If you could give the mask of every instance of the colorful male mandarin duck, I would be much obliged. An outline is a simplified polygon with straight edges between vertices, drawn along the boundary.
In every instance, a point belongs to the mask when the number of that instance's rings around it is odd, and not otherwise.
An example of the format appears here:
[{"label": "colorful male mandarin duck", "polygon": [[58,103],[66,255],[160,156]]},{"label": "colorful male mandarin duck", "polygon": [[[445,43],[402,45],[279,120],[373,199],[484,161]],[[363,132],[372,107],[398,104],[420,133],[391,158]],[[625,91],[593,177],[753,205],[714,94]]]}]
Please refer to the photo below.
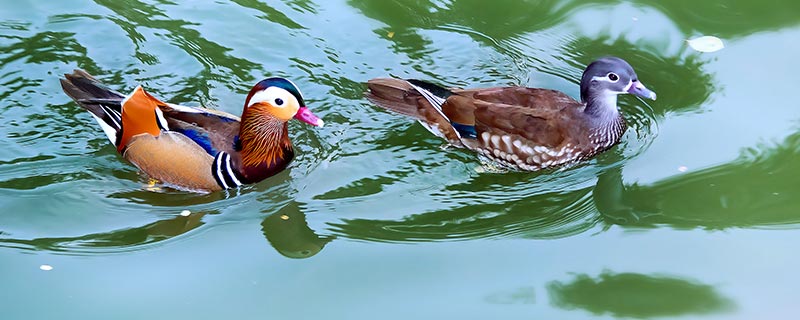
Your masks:
[{"label": "colorful male mandarin duck", "polygon": [[285,169],[295,155],[289,138],[287,122],[293,118],[315,126],[323,126],[323,121],[308,110],[297,87],[291,81],[281,78],[268,78],[257,83],[247,96],[241,118],[227,113],[203,108],[188,107],[162,102],[144,91],[141,86],[136,87],[130,95],[126,96],[109,89],[83,70],[76,70],[71,74],[66,74],[61,83],[64,91],[95,118],[119,153],[149,176],[177,189],[198,192],[211,192],[261,181]]},{"label": "colorful male mandarin duck", "polygon": [[510,169],[533,171],[568,164],[587,159],[617,144],[626,129],[626,124],[617,107],[617,95],[630,93],[642,97],[655,100],[657,95],[645,87],[639,80],[632,67],[624,60],[614,57],[604,57],[589,64],[583,74],[580,85],[581,103],[563,93],[546,89],[518,87],[501,87],[477,89],[447,89],[423,81],[382,78],[369,80],[366,98],[384,109],[415,118],[431,132],[445,139],[452,145],[472,150]]}]

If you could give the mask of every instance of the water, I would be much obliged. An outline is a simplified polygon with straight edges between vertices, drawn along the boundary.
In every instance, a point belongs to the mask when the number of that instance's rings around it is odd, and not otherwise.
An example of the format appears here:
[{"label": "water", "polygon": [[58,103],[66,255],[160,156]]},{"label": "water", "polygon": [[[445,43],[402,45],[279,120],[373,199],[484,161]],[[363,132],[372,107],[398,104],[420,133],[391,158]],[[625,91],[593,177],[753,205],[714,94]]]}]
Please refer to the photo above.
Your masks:
[{"label": "water", "polygon": [[[210,2],[66,1],[5,1],[0,17],[0,154],[0,269],[3,286],[0,303],[4,319],[282,318],[297,319],[472,319],[701,318],[716,319],[793,318],[796,308],[800,199],[797,195],[800,108],[795,97],[795,64],[800,52],[800,5],[794,1],[493,1],[311,1],[307,0]],[[365,80],[388,75],[431,80],[449,86],[524,85],[557,89],[577,98],[577,80],[585,64],[602,55],[617,55],[631,62],[643,82],[660,96],[655,103],[625,96],[619,101],[631,127],[619,146],[583,165],[540,173],[482,173],[473,154],[447,148],[417,123],[375,108],[362,98]],[[312,111],[326,119],[326,128],[317,129],[293,121],[289,129],[299,155],[290,169],[255,186],[207,195],[147,189],[147,180],[121,159],[89,116],[62,94],[57,78],[75,68],[83,68],[124,93],[141,83],[162,100],[240,113],[244,95],[255,82],[267,76],[287,76],[300,86]],[[726,41],[723,51],[703,55],[687,47],[685,39],[711,34]]]}]

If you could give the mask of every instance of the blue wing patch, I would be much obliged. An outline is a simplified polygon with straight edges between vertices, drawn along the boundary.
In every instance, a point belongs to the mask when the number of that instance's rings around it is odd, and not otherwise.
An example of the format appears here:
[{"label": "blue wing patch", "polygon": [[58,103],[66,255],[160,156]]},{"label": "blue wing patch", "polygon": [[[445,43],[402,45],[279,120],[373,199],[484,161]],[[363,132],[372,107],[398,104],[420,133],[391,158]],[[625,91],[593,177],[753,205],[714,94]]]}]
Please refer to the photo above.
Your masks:
[{"label": "blue wing patch", "polygon": [[183,134],[195,142],[205,150],[209,154],[213,156],[217,154],[219,151],[213,148],[209,137],[207,133],[189,129],[183,129],[177,128],[173,130]]},{"label": "blue wing patch", "polygon": [[470,138],[475,139],[477,138],[477,134],[476,130],[474,126],[460,124],[455,122],[451,122],[453,128],[457,131],[458,131],[462,138]]},{"label": "blue wing patch", "polygon": [[210,115],[215,116],[224,122],[238,122],[239,120],[227,117],[217,115],[209,114],[207,115]]},{"label": "blue wing patch", "polygon": [[241,141],[239,137],[239,135],[235,135],[233,141],[234,139],[233,148],[233,149],[237,151],[241,151],[242,147],[241,145]]}]

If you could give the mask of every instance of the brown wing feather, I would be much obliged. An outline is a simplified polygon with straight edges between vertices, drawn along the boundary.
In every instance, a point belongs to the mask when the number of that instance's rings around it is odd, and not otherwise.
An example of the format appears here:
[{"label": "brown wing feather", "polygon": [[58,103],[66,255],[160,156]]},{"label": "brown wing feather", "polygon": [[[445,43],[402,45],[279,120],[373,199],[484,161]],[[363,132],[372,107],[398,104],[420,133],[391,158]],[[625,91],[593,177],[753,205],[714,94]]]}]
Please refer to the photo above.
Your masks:
[{"label": "brown wing feather", "polygon": [[[483,132],[502,135],[514,135],[528,140],[528,144],[553,147],[564,143],[567,132],[572,130],[561,125],[563,117],[568,117],[572,113],[583,109],[583,105],[564,94],[554,90],[520,87],[496,87],[482,89],[460,90],[453,91],[459,96],[463,96],[461,105],[470,104],[474,108],[473,121],[479,136]],[[451,97],[448,102],[455,98]]]},{"label": "brown wing feather", "polygon": [[485,154],[492,154],[496,160],[528,170],[534,170],[564,163],[586,142],[584,138],[588,136],[588,127],[580,115],[584,110],[584,105],[563,94],[551,90],[515,87],[508,88],[494,88],[487,90],[477,90],[467,93],[476,100],[475,120],[478,139],[472,145],[473,149]]},{"label": "brown wing feather", "polygon": [[476,90],[464,90],[462,94],[468,94],[477,100],[476,121],[479,125],[476,129],[480,132],[482,128],[491,127],[504,133],[518,135],[530,141],[533,145],[552,146],[557,146],[563,143],[566,136],[572,136],[567,133],[572,131],[577,124],[570,121],[563,121],[576,115],[574,113],[583,111],[583,105],[561,92],[545,89],[518,87],[501,87]]},{"label": "brown wing feather", "polygon": [[458,95],[451,95],[445,102],[442,107],[442,110],[449,119],[453,122],[465,125],[475,125],[475,111],[476,109],[475,100],[470,98]]},{"label": "brown wing feather", "polygon": [[490,88],[457,91],[458,94],[471,97],[475,99],[491,103],[495,103],[516,106],[538,110],[559,110],[570,107],[582,108],[582,104],[563,93],[555,90],[535,88],[519,87],[496,87]]},{"label": "brown wing feather", "polygon": [[460,146],[460,141],[458,135],[448,119],[441,115],[437,109],[432,105],[414,88],[406,80],[387,78],[370,79],[367,84],[369,89],[365,96],[368,100],[385,109],[417,119],[426,123],[434,130],[436,130],[446,139],[452,143]]},{"label": "brown wing feather", "polygon": [[564,128],[558,124],[554,116],[557,113],[531,112],[531,109],[517,106],[504,105],[501,107],[496,104],[484,103],[479,104],[475,112],[476,124],[476,131],[480,134],[485,131],[489,131],[493,134],[507,135],[512,134],[523,138],[529,141],[528,144],[552,147],[562,144],[564,138]]},{"label": "brown wing feather", "polygon": [[419,112],[419,98],[423,97],[405,80],[389,78],[378,78],[369,80],[367,84],[370,91],[365,93],[365,97],[373,103],[385,109],[421,120],[426,120]]}]

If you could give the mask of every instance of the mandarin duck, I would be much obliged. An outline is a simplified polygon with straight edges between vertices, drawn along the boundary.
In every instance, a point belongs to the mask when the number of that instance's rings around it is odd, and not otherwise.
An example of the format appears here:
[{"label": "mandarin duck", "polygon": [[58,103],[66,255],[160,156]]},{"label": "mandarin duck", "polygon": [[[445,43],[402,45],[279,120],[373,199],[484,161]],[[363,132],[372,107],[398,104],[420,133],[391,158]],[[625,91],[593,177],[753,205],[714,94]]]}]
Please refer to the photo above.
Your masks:
[{"label": "mandarin duck", "polygon": [[382,108],[417,119],[425,127],[434,134],[443,138],[451,145],[472,150],[504,167],[517,170],[533,171],[568,164],[587,159],[617,144],[626,129],[626,124],[617,107],[617,95],[628,93],[654,100],[657,96],[641,83],[632,67],[624,60],[614,57],[604,57],[589,64],[583,73],[580,84],[581,103],[558,91],[538,88],[514,87],[500,87],[473,89],[447,89],[424,81],[381,78],[369,80],[366,98]]},{"label": "mandarin duck", "polygon": [[71,74],[66,74],[61,83],[64,92],[92,115],[120,154],[147,175],[173,188],[195,192],[210,192],[232,188],[261,181],[285,169],[293,158],[294,152],[288,133],[287,121],[294,118],[320,128],[324,123],[305,106],[301,93],[291,81],[281,78],[268,78],[257,83],[250,91],[246,98],[241,118],[224,112],[204,108],[182,106],[160,101],[138,86],[127,97],[110,89],[82,70],[76,70]]}]

